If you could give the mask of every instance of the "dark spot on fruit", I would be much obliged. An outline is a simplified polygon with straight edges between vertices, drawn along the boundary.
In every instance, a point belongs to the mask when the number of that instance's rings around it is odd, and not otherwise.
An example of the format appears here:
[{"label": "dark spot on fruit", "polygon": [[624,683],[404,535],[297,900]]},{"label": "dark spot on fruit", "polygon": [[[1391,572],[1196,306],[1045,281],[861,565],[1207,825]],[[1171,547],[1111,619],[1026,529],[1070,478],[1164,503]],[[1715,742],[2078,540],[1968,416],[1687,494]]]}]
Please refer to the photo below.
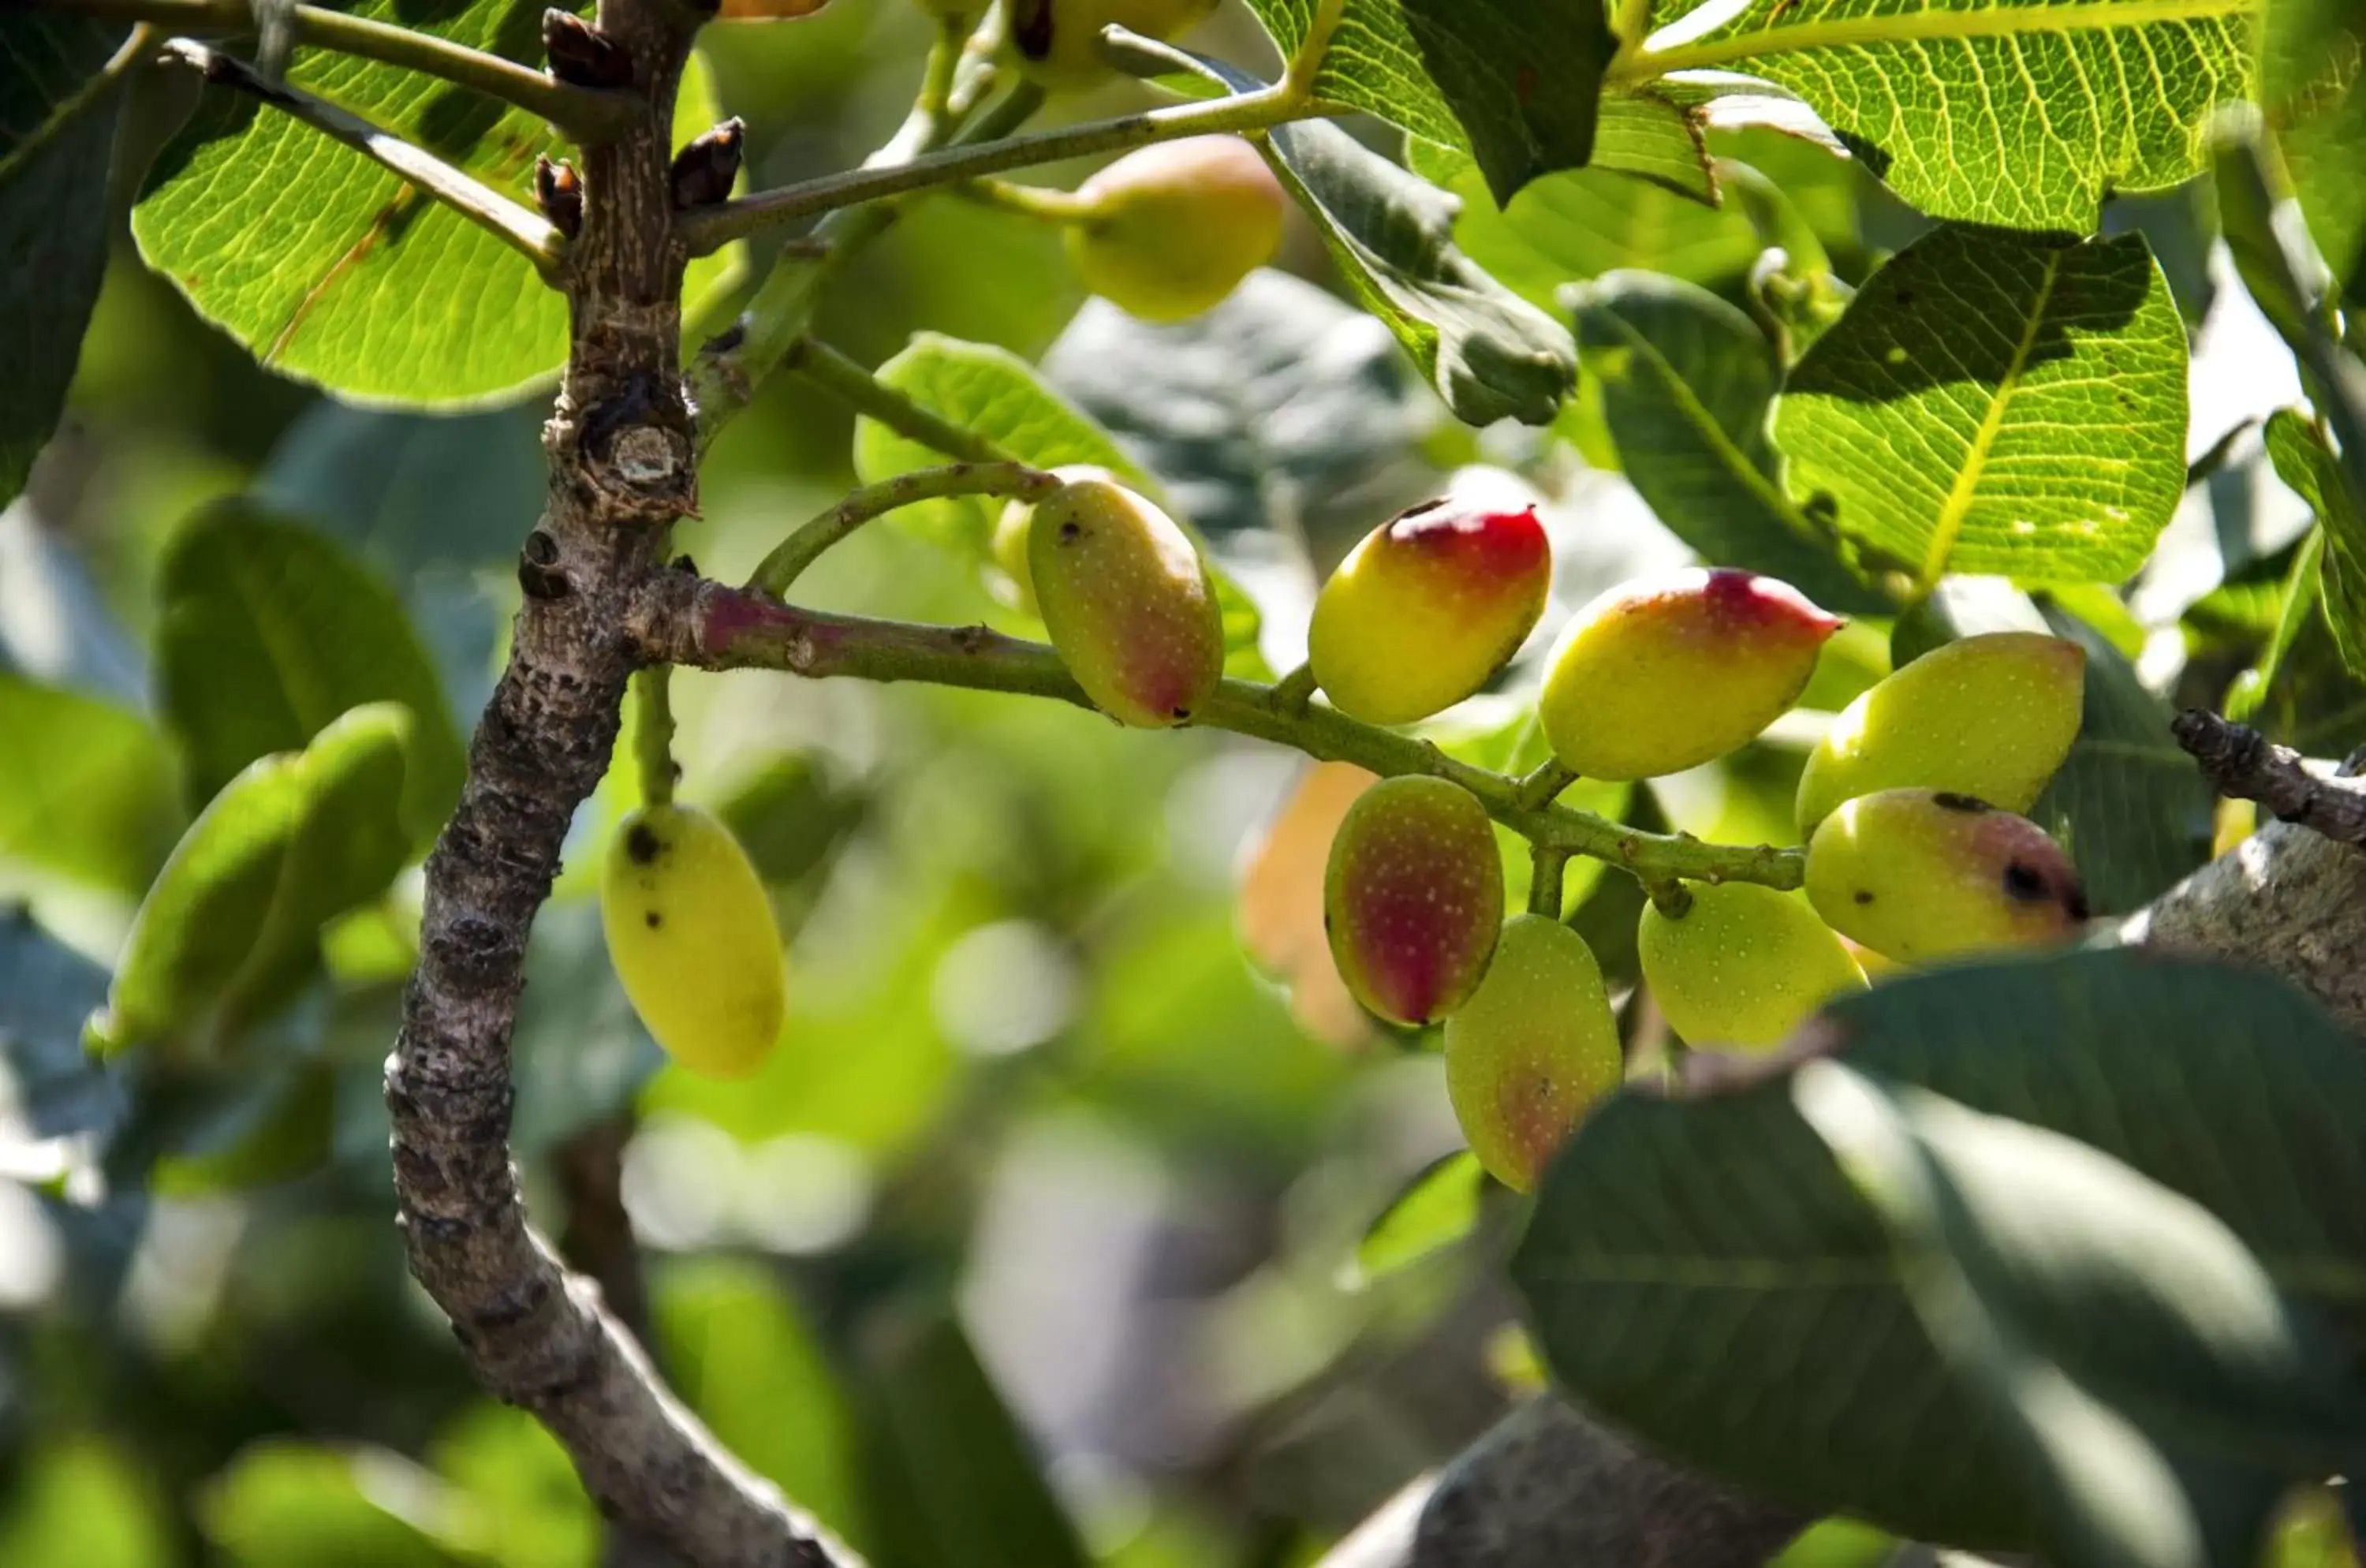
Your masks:
[{"label": "dark spot on fruit", "polygon": [[1178,705],[1172,709],[1172,716],[1178,721],[1187,721],[1191,717],[1190,710],[1187,707]]},{"label": "dark spot on fruit", "polygon": [[1869,890],[1860,889],[1854,892],[1853,897],[1854,902],[1861,906],[1870,905],[1875,902],[1875,894]]},{"label": "dark spot on fruit", "polygon": [[2074,920],[2084,921],[2090,918],[2090,906],[2082,886],[2074,879],[2064,892],[2062,902],[2065,909]]},{"label": "dark spot on fruit", "polygon": [[1058,532],[1059,542],[1071,543],[1083,536],[1083,530],[1080,525],[1073,521],[1062,523]]},{"label": "dark spot on fruit", "polygon": [[645,918],[645,924],[648,929],[655,930],[661,928],[663,922],[661,915],[654,909],[646,913]]},{"label": "dark spot on fruit", "polygon": [[1933,804],[1945,810],[1968,815],[1985,814],[1996,809],[1988,803],[1975,796],[1953,792],[1936,792],[1932,797]]},{"label": "dark spot on fruit", "polygon": [[2008,897],[2022,902],[2037,902],[2046,900],[2048,889],[2045,876],[2038,869],[2023,862],[2014,861],[2008,863],[2002,874],[2002,886]]},{"label": "dark spot on fruit", "polygon": [[625,845],[628,855],[637,864],[647,865],[658,858],[662,847],[659,839],[646,823],[634,825],[627,832]]}]

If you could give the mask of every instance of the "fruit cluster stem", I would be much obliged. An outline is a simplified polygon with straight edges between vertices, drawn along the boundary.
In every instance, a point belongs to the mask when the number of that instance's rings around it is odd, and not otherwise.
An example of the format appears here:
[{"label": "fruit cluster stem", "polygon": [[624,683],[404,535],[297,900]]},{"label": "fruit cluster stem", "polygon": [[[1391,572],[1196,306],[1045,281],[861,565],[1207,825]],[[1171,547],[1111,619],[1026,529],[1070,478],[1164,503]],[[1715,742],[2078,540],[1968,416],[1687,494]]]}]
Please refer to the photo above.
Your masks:
[{"label": "fruit cluster stem", "polygon": [[[634,613],[632,628],[646,657],[711,669],[772,668],[812,678],[851,677],[883,682],[907,681],[1053,698],[1088,707],[1089,702],[1053,648],[976,626],[948,627],[818,612],[787,604],[759,590],[738,589],[675,570],[653,581]],[[1796,849],[1712,844],[1686,835],[1645,832],[1578,809],[1526,804],[1521,781],[1455,759],[1431,742],[1361,722],[1319,703],[1290,713],[1271,684],[1228,679],[1193,713],[1192,727],[1226,730],[1290,748],[1317,760],[1350,762],[1381,776],[1422,774],[1445,778],[1469,790],[1498,821],[1543,850],[1599,859],[1661,888],[1683,880],[1753,882],[1778,888],[1797,887],[1804,874],[1804,852]]]},{"label": "fruit cluster stem", "polygon": [[792,533],[761,561],[749,579],[749,587],[780,596],[825,552],[876,516],[928,500],[962,496],[1002,496],[1038,501],[1060,483],[1050,472],[1014,462],[969,463],[917,470],[857,490]]}]

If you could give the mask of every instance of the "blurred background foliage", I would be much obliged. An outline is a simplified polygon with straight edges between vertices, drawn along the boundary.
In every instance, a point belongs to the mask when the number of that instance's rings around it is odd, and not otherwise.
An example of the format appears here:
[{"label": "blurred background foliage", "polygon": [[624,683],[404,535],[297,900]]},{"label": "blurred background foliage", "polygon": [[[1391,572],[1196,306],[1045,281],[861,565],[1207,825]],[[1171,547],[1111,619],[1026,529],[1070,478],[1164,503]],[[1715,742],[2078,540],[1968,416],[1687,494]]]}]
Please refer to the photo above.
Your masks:
[{"label": "blurred background foliage", "polygon": [[[1287,936],[1319,874],[1323,812],[1279,816],[1302,772],[1295,759],[1216,735],[1132,733],[1070,707],[963,693],[689,673],[676,680],[687,796],[721,808],[760,861],[792,934],[790,1037],[753,1082],[716,1085],[664,1067],[608,975],[587,872],[637,786],[617,768],[579,820],[565,879],[536,927],[517,1038],[517,1154],[535,1213],[643,1332],[675,1386],[738,1453],[885,1568],[1206,1568],[1304,1563],[1414,1473],[1451,1454],[1534,1382],[1498,1269],[1509,1206],[1462,1166],[1435,1054],[1359,1020]],[[602,1528],[553,1442],[477,1393],[393,1234],[377,1077],[395,1028],[419,877],[332,928],[324,974],[211,1055],[95,1068],[77,1044],[131,913],[191,809],[159,679],[164,565],[183,531],[228,504],[317,532],[400,604],[461,736],[490,692],[542,481],[538,401],[440,418],[340,406],[258,368],[145,269],[120,236],[63,430],[0,527],[0,1028],[11,1071],[0,1134],[0,1562],[141,1568],[208,1561],[282,1568],[595,1563]],[[830,339],[874,364],[924,329],[1008,347],[1136,446],[1260,603],[1272,667],[1296,663],[1314,583],[1364,529],[1447,484],[1541,499],[1556,537],[1559,606],[1686,553],[1617,473],[1593,382],[1551,433],[1455,424],[1373,321],[1345,306],[1311,231],[1209,323],[1152,331],[1085,303],[1049,231],[981,204],[921,201],[828,299]],[[2205,199],[2190,191],[2110,205],[2105,227],[2145,230],[2196,333],[2193,488],[2158,557],[2127,592],[2067,595],[2044,611],[2119,660],[2129,703],[2223,689],[2274,632],[2306,509],[2271,476],[2253,425],[2296,395],[2288,363],[2214,252]],[[748,120],[752,185],[847,167],[895,128],[913,88],[927,23],[905,0],[839,0],[806,22],[715,29],[706,48],[720,101]],[[1501,213],[1471,185],[1459,238],[1474,256],[1538,304],[1618,266],[1670,271],[1741,303],[1765,237],[1734,204],[1714,211],[1634,178],[1587,171],[1546,178]],[[678,547],[728,578],[850,483],[851,415],[794,378],[777,378],[717,447]],[[1851,282],[1921,226],[1850,162],[1760,128],[1711,138],[1770,176]],[[885,525],[833,552],[799,587],[816,604],[932,621],[1016,620],[968,565]],[[1727,840],[1785,841],[1808,717],[1715,768],[1583,804]],[[2302,747],[2352,732],[2365,699],[2310,619],[2261,721]],[[1521,692],[1558,613],[1503,682],[1436,733],[1493,766],[1535,760]],[[1568,897],[1622,993],[1633,991],[1634,887],[1574,867]],[[1889,626],[1876,617],[1834,640],[1808,705],[1828,714],[1890,667]],[[2038,608],[1972,583],[1922,611],[1976,629]],[[2198,863],[2213,826],[2200,796],[2133,887]],[[1834,1525],[1792,1553],[1797,1564],[1882,1562],[1886,1538]],[[1271,65],[1264,36],[1233,7],[1199,41],[1254,69]],[[1079,118],[1132,101],[1124,86],[1058,108]],[[1626,1026],[1647,1046],[1665,1031],[1633,999]]]}]

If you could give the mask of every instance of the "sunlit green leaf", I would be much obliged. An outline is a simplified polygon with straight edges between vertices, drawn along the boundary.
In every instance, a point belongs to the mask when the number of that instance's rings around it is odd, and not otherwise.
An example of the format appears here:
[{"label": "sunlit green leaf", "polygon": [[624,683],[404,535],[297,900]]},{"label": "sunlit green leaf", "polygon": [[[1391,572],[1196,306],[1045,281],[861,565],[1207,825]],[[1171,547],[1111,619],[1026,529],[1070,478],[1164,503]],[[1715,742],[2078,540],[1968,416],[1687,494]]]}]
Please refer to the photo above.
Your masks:
[{"label": "sunlit green leaf", "polygon": [[[210,89],[187,129],[160,155],[132,224],[144,258],[265,365],[355,399],[445,406],[517,395],[546,380],[567,352],[567,303],[508,245],[384,169],[246,94]],[[287,72],[291,83],[421,146],[501,193],[529,205],[535,156],[566,152],[541,119],[420,73],[322,51],[301,51]],[[366,0],[351,14],[422,30],[541,68],[538,9],[476,0],[421,17],[401,0]],[[693,61],[676,107],[674,141],[687,141],[719,118],[703,64]],[[693,306],[726,283],[739,263],[737,247],[693,264],[686,294]]]},{"label": "sunlit green leaf", "polygon": [[2366,10],[2350,0],[2265,0],[2260,43],[2259,97],[2315,244],[2332,273],[2337,289],[2358,276],[2360,264],[2366,256]]},{"label": "sunlit green leaf", "polygon": [[456,1568],[456,1559],[440,1551],[421,1521],[397,1510],[401,1503],[426,1507],[437,1500],[427,1477],[400,1457],[382,1450],[346,1450],[278,1438],[251,1445],[207,1484],[196,1499],[196,1521],[208,1542],[231,1568]]},{"label": "sunlit green leaf", "polygon": [[2323,530],[2322,584],[2324,615],[2339,655],[2351,674],[2366,680],[2366,505],[2355,495],[2340,458],[2324,444],[2304,416],[2292,410],[2280,410],[2269,420],[2265,433],[2266,448],[2279,478],[2307,502]]},{"label": "sunlit green leaf", "polygon": [[2143,563],[2183,491],[2187,360],[2184,329],[2166,283],[2139,234],[2070,245],[1964,228],[1944,228],[1917,243],[1870,278],[1844,316],[1795,366],[1774,418],[1791,494],[1811,509],[1829,509],[1836,527],[1930,583],[1948,572],[2000,574],[2025,583],[2123,581]]},{"label": "sunlit green leaf", "polygon": [[2248,95],[2255,0],[1752,0],[1702,37],[1643,53],[1622,80],[1679,71],[1723,70],[1761,77],[1797,93],[1906,199],[1934,217],[2031,229],[2090,231],[2106,192],[2162,189],[2202,169],[2204,128],[2214,109]]}]

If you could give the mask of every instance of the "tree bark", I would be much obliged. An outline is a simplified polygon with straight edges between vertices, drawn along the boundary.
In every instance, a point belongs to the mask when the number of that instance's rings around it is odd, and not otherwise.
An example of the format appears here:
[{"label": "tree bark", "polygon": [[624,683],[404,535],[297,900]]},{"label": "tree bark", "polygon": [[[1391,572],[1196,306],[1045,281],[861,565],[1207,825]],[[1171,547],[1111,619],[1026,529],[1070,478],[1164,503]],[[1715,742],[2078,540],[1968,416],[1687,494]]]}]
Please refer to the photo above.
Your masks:
[{"label": "tree bark", "polygon": [[509,1054],[528,931],[553,881],[569,820],[608,767],[635,652],[625,633],[628,604],[659,562],[669,525],[695,503],[692,415],[681,392],[678,303],[686,252],[676,231],[669,133],[675,90],[697,18],[664,10],[665,0],[602,0],[598,28],[630,56],[640,114],[615,141],[584,147],[582,224],[564,263],[570,310],[570,357],[545,437],[550,477],[546,510],[519,562],[524,594],[509,663],[473,739],[468,784],[427,864],[421,954],[386,1079],[395,1178],[411,1271],[447,1314],[474,1371],[494,1393],[534,1413],[564,1444],[602,1509],[704,1568],[823,1568],[849,1561],[727,1452],[670,1393],[589,1279],[568,1272],[526,1223],[508,1145],[512,1104]]}]

